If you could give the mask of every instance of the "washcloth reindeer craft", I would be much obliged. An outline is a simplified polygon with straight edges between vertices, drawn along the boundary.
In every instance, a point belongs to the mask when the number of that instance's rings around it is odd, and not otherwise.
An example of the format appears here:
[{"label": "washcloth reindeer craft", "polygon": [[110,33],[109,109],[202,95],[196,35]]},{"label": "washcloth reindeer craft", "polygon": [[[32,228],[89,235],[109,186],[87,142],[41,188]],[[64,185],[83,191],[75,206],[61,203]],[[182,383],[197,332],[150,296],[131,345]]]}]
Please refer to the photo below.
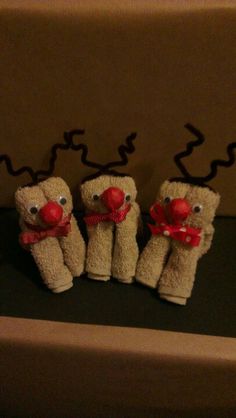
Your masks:
[{"label": "washcloth reindeer craft", "polygon": [[[131,133],[126,139],[126,145],[120,145],[118,149],[121,160],[110,162],[106,164],[101,164],[84,159],[83,164],[98,171],[93,174],[86,177],[81,184],[81,197],[86,210],[86,214],[84,219],[87,226],[88,238],[87,254],[86,258],[85,269],[89,278],[94,280],[107,281],[112,277],[123,283],[129,284],[133,282],[139,252],[136,237],[140,213],[139,206],[136,201],[137,190],[133,178],[126,174],[120,173],[114,170],[114,167],[123,166],[128,163],[127,154],[132,154],[135,150],[133,143],[136,133]],[[76,130],[69,133],[72,138],[76,134]]]},{"label": "washcloth reindeer craft", "polygon": [[[6,155],[0,155],[0,162],[5,162],[9,174],[13,176],[19,176],[24,173],[28,174],[32,181],[30,184],[18,188],[15,194],[15,199],[16,207],[20,215],[20,224],[22,231],[19,238],[21,244],[24,248],[29,249],[37,265],[44,283],[52,292],[57,293],[65,291],[73,286],[73,277],[78,277],[84,272],[85,250],[85,244],[72,211],[73,207],[72,198],[69,188],[65,181],[59,177],[49,177],[53,174],[57,157],[57,150],[66,150],[75,148],[70,142],[69,136],[65,133],[64,138],[66,143],[60,144],[55,144],[51,149],[51,154],[48,170],[42,170],[34,171],[30,166],[24,166],[16,170],[13,167],[10,157]],[[86,147],[82,144],[78,144],[75,149],[82,149],[85,153]],[[82,134],[82,130],[76,132]]]},{"label": "washcloth reindeer craft", "polygon": [[197,139],[188,143],[185,151],[175,154],[174,161],[183,176],[167,180],[161,185],[157,200],[150,209],[150,214],[155,223],[148,225],[152,235],[141,255],[137,265],[136,276],[137,281],[152,288],[158,287],[159,296],[168,301],[181,305],[185,305],[192,292],[198,260],[204,254],[210,249],[214,232],[214,228],[212,224],[220,199],[220,195],[206,184],[216,176],[218,167],[230,167],[235,161],[234,150],[236,146],[236,142],[229,144],[227,148],[228,160],[212,160],[210,172],[205,176],[192,176],[181,160],[190,155],[195,147],[201,145],[205,139],[202,133],[189,123],[186,127]]}]

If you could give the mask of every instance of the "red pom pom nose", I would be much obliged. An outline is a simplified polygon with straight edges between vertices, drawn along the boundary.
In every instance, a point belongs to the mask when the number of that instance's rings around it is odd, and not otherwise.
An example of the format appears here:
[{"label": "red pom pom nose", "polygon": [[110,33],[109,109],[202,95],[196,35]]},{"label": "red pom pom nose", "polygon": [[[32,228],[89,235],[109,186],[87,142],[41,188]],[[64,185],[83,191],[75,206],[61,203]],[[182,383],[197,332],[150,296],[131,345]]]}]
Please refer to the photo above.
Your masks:
[{"label": "red pom pom nose", "polygon": [[120,208],[123,205],[125,196],[124,192],[120,189],[115,187],[110,187],[103,192],[101,196],[101,199],[103,203],[106,207],[109,210],[113,211]]},{"label": "red pom pom nose", "polygon": [[62,218],[63,212],[63,210],[61,206],[55,202],[51,201],[49,201],[46,205],[41,208],[39,212],[40,219],[42,220],[44,224],[51,226],[54,226],[58,224]]},{"label": "red pom pom nose", "polygon": [[174,199],[169,203],[168,207],[168,211],[172,220],[175,222],[182,222],[188,217],[191,212],[191,207],[187,200],[180,198],[176,199]]}]

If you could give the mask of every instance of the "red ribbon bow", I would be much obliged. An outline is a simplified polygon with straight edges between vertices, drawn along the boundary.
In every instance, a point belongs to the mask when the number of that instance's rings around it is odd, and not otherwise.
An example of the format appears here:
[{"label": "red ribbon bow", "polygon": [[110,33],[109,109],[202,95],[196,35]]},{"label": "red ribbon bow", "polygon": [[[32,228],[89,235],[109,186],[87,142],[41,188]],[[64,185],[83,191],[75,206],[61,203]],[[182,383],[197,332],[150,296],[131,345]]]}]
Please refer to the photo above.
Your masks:
[{"label": "red ribbon bow", "polygon": [[32,231],[27,231],[20,233],[19,240],[20,240],[20,244],[24,246],[27,245],[36,243],[48,237],[58,237],[67,236],[68,234],[71,230],[71,226],[70,222],[71,218],[71,215],[69,215],[63,219],[59,224],[54,227],[48,229],[44,229],[37,225],[33,225],[26,223],[24,224]]},{"label": "red ribbon bow", "polygon": [[106,221],[114,221],[112,222],[118,223],[122,222],[125,218],[131,207],[130,203],[122,210],[117,210],[107,213],[102,214],[100,213],[92,213],[88,215],[85,216],[84,219],[87,225],[92,226],[92,225],[96,225],[101,222]]},{"label": "red ribbon bow", "polygon": [[200,237],[201,229],[199,228],[193,228],[186,225],[183,226],[174,224],[168,224],[165,216],[165,212],[163,207],[159,203],[153,205],[150,210],[150,214],[152,218],[156,221],[158,225],[148,224],[152,234],[156,235],[159,234],[166,236],[194,247],[198,246],[200,244],[201,236]]}]

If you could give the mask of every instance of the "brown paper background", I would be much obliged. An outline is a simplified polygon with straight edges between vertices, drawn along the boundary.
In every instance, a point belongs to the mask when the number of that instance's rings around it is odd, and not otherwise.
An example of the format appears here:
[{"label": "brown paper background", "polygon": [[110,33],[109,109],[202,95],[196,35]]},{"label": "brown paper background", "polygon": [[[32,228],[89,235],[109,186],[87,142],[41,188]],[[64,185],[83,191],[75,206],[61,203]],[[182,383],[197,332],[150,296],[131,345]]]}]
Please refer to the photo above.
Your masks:
[{"label": "brown paper background", "polygon": [[[36,169],[47,168],[48,154],[51,145],[57,141],[61,142],[64,130],[83,127],[86,131],[84,138],[89,147],[89,159],[104,162],[117,159],[117,148],[131,131],[137,131],[136,153],[129,157],[129,164],[125,171],[130,173],[136,179],[141,207],[146,210],[155,198],[160,184],[166,178],[179,174],[173,162],[173,154],[184,149],[187,141],[194,138],[184,128],[185,122],[191,122],[205,134],[206,142],[185,162],[195,176],[208,174],[209,162],[214,158],[226,158],[225,148],[228,142],[236,140],[236,93],[236,3],[231,1],[197,1],[152,2],[140,0],[135,2],[115,1],[76,1],[72,2],[0,1],[0,81],[1,85],[0,102],[0,153],[11,154],[15,169],[29,163]],[[210,183],[223,196],[218,214],[236,215],[236,164],[229,169],[219,169],[219,176]],[[84,175],[92,173],[91,169],[82,167],[79,154],[71,152],[60,153],[55,174],[65,177],[75,194],[75,200],[79,203],[78,184]],[[30,180],[26,176],[10,178],[3,163],[0,167],[0,206],[13,206],[13,194],[16,187]]]}]

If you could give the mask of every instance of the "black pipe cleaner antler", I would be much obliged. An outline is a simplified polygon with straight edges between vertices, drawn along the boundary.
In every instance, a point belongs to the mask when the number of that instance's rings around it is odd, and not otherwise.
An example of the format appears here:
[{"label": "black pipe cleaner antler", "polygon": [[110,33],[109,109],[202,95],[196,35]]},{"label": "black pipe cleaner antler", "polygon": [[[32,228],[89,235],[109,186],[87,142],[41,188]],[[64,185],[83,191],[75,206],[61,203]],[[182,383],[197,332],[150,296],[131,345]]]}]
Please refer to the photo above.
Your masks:
[{"label": "black pipe cleaner antler", "polygon": [[75,151],[82,150],[81,157],[81,162],[87,166],[99,170],[94,174],[90,175],[83,179],[85,181],[94,178],[102,174],[117,175],[122,176],[126,174],[116,172],[116,171],[110,169],[117,166],[125,166],[128,162],[127,154],[134,153],[135,149],[133,142],[136,137],[136,133],[131,133],[126,139],[126,144],[119,145],[118,150],[121,160],[117,161],[113,161],[106,164],[102,164],[87,160],[88,153],[88,149],[87,145],[83,143],[75,144],[72,137],[84,134],[84,130],[78,129],[64,132],[64,143],[57,143],[52,146],[50,150],[49,167],[45,170],[40,170],[34,171],[32,167],[28,166],[24,166],[16,170],[14,168],[10,157],[5,154],[0,156],[0,163],[5,162],[8,173],[13,176],[19,176],[24,173],[26,173],[31,177],[32,181],[28,186],[36,184],[52,175],[55,169],[55,165],[58,155],[58,150],[67,150],[71,149]]},{"label": "black pipe cleaner antler", "polygon": [[234,149],[236,149],[236,142],[232,142],[234,143],[230,143],[227,147],[227,153],[229,157],[229,159],[228,160],[224,160],[216,159],[218,160],[213,160],[210,165],[211,169],[210,173],[206,176],[204,178],[204,182],[207,182],[213,179],[217,174],[218,167],[229,167],[234,164],[235,160],[236,160],[235,156]]},{"label": "black pipe cleaner antler", "polygon": [[[19,176],[24,173],[28,173],[32,180],[28,185],[28,186],[36,184],[40,181],[49,177],[52,175],[55,169],[55,165],[58,155],[58,150],[67,150],[72,148],[73,150],[71,142],[71,138],[65,132],[64,137],[64,143],[56,143],[51,147],[50,152],[49,166],[47,170],[40,170],[34,171],[32,167],[28,166],[24,166],[16,170],[13,167],[12,161],[10,157],[6,154],[0,155],[0,163],[5,162],[8,173],[13,176]],[[82,144],[79,144],[76,146],[78,150],[86,148],[86,145]],[[76,131],[78,136],[84,134],[84,130],[79,129]]]},{"label": "black pipe cleaner antler", "polygon": [[81,149],[80,147],[82,146],[81,162],[85,165],[99,170],[91,175],[86,176],[83,180],[83,182],[90,180],[97,177],[102,174],[112,175],[117,176],[126,176],[127,174],[117,172],[116,170],[112,170],[113,167],[123,166],[127,165],[128,161],[127,154],[132,154],[135,150],[133,143],[137,135],[135,132],[131,133],[125,140],[126,144],[123,144],[118,147],[118,152],[121,158],[121,159],[117,161],[113,161],[106,164],[99,163],[90,161],[87,159],[88,151],[88,147],[84,144],[75,145],[73,141],[73,137],[79,133],[76,129],[65,133],[65,134],[69,139],[71,149],[76,150]]},{"label": "black pipe cleaner antler", "polygon": [[213,160],[210,164],[210,172],[205,176],[192,176],[185,166],[181,160],[185,157],[191,155],[195,147],[200,146],[205,140],[204,135],[196,128],[192,124],[188,123],[184,126],[198,139],[188,142],[185,150],[175,155],[174,158],[175,163],[183,175],[183,177],[172,178],[171,181],[180,181],[197,185],[205,187],[210,187],[204,183],[206,183],[213,179],[217,175],[218,167],[229,167],[234,164],[236,158],[234,153],[234,149],[236,149],[236,142],[229,143],[227,147],[228,160],[223,160],[219,159]]},{"label": "black pipe cleaner antler", "polygon": [[[72,147],[72,140],[70,136],[65,131],[64,135],[64,139],[65,143],[64,144],[58,143],[54,144],[51,149],[51,156],[49,162],[49,166],[48,170],[39,170],[36,172],[37,178],[38,180],[40,176],[48,177],[52,175],[54,171],[57,158],[57,152],[58,150],[62,150],[75,149],[73,148]],[[78,144],[76,150],[84,149],[86,146],[83,144]],[[77,135],[82,135],[84,134],[84,130],[78,129],[77,131]]]},{"label": "black pipe cleaner antler", "polygon": [[118,147],[118,152],[121,158],[122,159],[118,161],[114,161],[109,163],[104,166],[104,169],[108,169],[108,170],[113,167],[122,166],[127,165],[128,161],[127,153],[128,154],[132,154],[135,150],[135,146],[134,148],[133,142],[135,139],[137,135],[137,134],[133,132],[126,138],[126,145],[123,144]]},{"label": "black pipe cleaner antler", "polygon": [[10,158],[7,154],[2,154],[4,155],[0,155],[0,163],[5,162],[8,173],[13,176],[19,176],[25,172],[29,174],[29,175],[32,179],[33,183],[36,183],[37,181],[37,177],[35,173],[31,167],[29,166],[24,166],[16,170],[13,167],[12,162]]}]

